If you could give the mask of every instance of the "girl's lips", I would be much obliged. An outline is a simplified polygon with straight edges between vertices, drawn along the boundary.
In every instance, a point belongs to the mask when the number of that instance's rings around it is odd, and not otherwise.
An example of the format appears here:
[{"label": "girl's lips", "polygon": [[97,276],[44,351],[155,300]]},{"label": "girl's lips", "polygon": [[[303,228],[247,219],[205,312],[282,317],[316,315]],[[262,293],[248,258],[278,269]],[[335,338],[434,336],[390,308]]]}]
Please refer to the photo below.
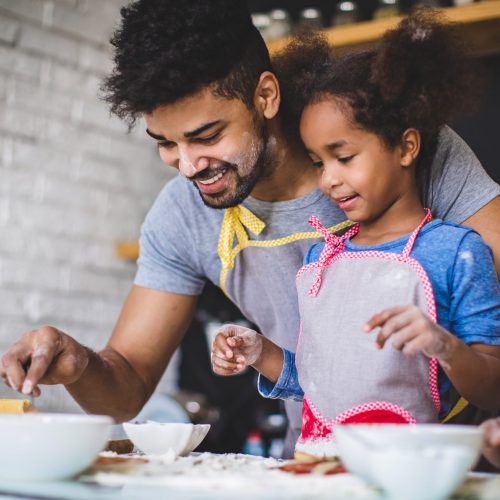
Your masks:
[{"label": "girl's lips", "polygon": [[209,184],[204,184],[198,180],[195,181],[198,188],[203,194],[214,194],[219,192],[223,190],[225,186],[226,182],[227,174],[229,169],[223,173],[222,177],[218,179],[214,182]]},{"label": "girl's lips", "polygon": [[354,195],[354,196],[348,198],[344,200],[336,200],[336,202],[340,208],[344,211],[351,209],[355,204],[357,201],[359,197],[358,195]]}]

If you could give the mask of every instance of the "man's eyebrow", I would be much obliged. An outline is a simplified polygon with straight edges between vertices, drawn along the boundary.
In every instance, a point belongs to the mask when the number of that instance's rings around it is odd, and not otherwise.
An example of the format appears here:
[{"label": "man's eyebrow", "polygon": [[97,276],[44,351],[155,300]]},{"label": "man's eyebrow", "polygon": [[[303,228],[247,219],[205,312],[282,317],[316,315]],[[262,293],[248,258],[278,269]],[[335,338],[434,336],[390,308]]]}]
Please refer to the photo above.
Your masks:
[{"label": "man's eyebrow", "polygon": [[156,140],[162,141],[160,140],[165,140],[165,137],[160,135],[158,135],[152,132],[148,129],[146,129],[146,133],[151,137]]},{"label": "man's eyebrow", "polygon": [[216,125],[223,123],[223,121],[221,120],[215,120],[215,121],[207,123],[191,131],[187,132],[183,134],[185,138],[192,138],[197,136],[200,134]]},{"label": "man's eyebrow", "polygon": [[[226,123],[221,120],[215,120],[215,121],[204,124],[197,128],[191,131],[183,133],[184,137],[188,138],[192,138],[217,125],[224,123]],[[146,133],[151,137],[156,140],[161,141],[165,141],[167,140],[164,136],[156,134],[146,128]]]}]

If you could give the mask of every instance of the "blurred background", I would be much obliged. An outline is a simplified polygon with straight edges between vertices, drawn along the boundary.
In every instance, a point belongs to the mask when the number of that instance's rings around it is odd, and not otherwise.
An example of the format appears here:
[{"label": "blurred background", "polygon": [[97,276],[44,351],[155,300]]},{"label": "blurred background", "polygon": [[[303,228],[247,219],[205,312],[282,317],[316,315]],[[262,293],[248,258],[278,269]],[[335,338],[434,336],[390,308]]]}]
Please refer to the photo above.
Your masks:
[{"label": "blurred background", "polygon": [[[175,174],[161,163],[155,147],[140,123],[130,134],[119,120],[110,117],[105,104],[97,99],[98,82],[111,69],[108,39],[119,18],[120,0],[0,0],[0,354],[23,333],[44,324],[53,324],[98,351],[108,339],[135,273],[135,245],[116,253],[118,242],[135,241],[145,214],[162,186]],[[152,400],[137,419],[208,421],[213,427],[203,447],[215,452],[238,451],[279,455],[285,424],[280,403],[261,399],[256,392],[253,371],[231,379],[214,376],[208,359],[211,336],[221,322],[245,321],[238,310],[215,287],[208,285],[203,295],[194,321]],[[270,43],[292,32],[300,24],[339,30],[374,19],[377,23],[409,8],[408,0],[392,0],[347,2],[294,0],[268,1],[248,0],[256,24]],[[500,182],[500,172],[495,149],[499,136],[497,122],[500,110],[500,30],[491,30],[500,26],[500,0],[483,2],[497,9],[490,22],[486,46],[476,53],[486,69],[488,83],[478,114],[465,116],[452,125],[472,147],[491,176]],[[79,408],[62,388],[46,387],[36,405],[43,411],[78,412]],[[0,397],[19,397],[14,392],[1,385]]]}]

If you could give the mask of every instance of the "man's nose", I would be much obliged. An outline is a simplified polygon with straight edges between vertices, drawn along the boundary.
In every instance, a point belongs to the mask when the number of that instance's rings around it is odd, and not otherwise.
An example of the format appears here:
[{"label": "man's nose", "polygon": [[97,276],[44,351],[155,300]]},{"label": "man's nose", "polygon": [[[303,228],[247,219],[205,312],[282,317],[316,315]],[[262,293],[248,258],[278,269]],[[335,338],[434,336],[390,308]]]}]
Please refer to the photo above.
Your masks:
[{"label": "man's nose", "polygon": [[189,178],[194,176],[209,166],[209,160],[205,157],[193,157],[193,155],[189,155],[188,151],[182,148],[179,148],[179,172],[184,176]]}]

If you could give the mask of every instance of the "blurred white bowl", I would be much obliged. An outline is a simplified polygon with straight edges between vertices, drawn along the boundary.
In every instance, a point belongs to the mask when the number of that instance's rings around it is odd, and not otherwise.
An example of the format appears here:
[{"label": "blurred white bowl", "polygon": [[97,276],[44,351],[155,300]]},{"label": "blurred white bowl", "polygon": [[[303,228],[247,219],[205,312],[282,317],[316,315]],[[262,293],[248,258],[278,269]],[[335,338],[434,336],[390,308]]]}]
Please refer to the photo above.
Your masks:
[{"label": "blurred white bowl", "polygon": [[112,419],[105,416],[57,414],[38,414],[8,415],[0,415],[0,477],[6,479],[35,481],[64,479],[75,475],[91,464],[98,454],[105,446],[111,434]]},{"label": "blurred white bowl", "polygon": [[390,497],[408,500],[435,499],[444,498],[455,490],[463,480],[467,472],[478,462],[483,442],[483,432],[478,427],[468,426],[433,424],[401,425],[393,424],[355,424],[337,426],[335,430],[336,441],[339,455],[346,468],[366,480],[383,488]]},{"label": "blurred white bowl", "polygon": [[162,455],[171,451],[177,456],[187,455],[191,452],[203,441],[210,428],[210,424],[174,423],[163,423],[151,421],[144,423],[124,423],[123,426],[125,431],[128,436],[137,447],[146,454],[155,455]]}]

